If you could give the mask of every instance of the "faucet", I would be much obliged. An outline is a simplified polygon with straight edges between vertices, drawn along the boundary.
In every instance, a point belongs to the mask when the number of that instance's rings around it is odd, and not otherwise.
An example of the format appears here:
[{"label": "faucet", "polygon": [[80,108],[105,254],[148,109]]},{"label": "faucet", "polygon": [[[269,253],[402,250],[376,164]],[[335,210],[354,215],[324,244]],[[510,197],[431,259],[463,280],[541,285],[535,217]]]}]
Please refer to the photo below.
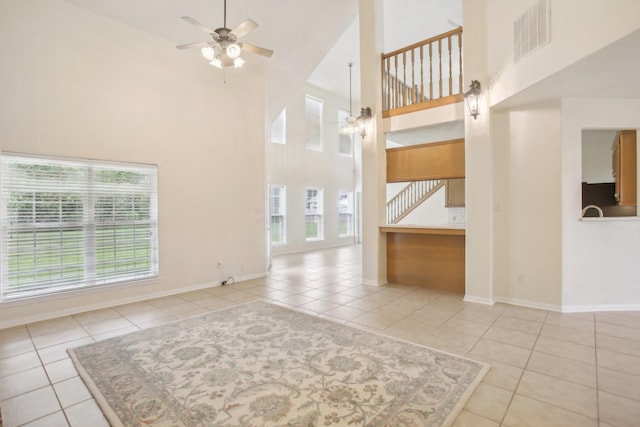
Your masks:
[{"label": "faucet", "polygon": [[582,211],[582,217],[584,217],[586,212],[590,209],[596,209],[598,213],[601,218],[604,216],[603,213],[602,209],[599,206],[595,205],[588,205],[584,207]]}]

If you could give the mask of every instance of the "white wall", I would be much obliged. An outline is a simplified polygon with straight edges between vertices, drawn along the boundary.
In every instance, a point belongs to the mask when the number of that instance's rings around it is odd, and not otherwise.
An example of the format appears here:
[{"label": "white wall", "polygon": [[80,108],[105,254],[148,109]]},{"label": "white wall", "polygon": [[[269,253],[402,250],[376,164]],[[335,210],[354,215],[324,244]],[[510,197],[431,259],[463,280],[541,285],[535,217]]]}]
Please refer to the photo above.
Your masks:
[{"label": "white wall", "polygon": [[[534,5],[536,0],[481,0],[487,3],[487,70],[492,87],[490,103],[494,105],[599,50],[639,28],[640,4],[637,0],[614,0],[610,1],[594,0],[550,0],[551,14],[551,42],[515,64],[513,60],[513,22]],[[472,0],[466,0],[464,6],[468,6]],[[469,16],[465,8],[465,17]],[[465,18],[465,28],[468,22]]]},{"label": "white wall", "polygon": [[379,227],[385,223],[386,213],[385,201],[386,185],[386,160],[382,116],[382,99],[380,95],[381,79],[379,72],[380,56],[383,51],[384,25],[384,0],[359,0],[360,55],[361,73],[361,105],[370,106],[374,117],[368,128],[367,135],[361,140],[362,168],[362,245],[362,280],[363,284],[378,285],[386,284],[387,269],[386,260],[386,234],[380,232]]},{"label": "white wall", "polygon": [[500,113],[495,123],[494,143],[494,239],[494,299],[501,301],[561,310],[561,172],[560,167],[562,118],[559,104],[553,104],[533,105],[527,108]]},{"label": "white wall", "polygon": [[[491,134],[492,118],[487,107],[488,99],[486,87],[480,101],[481,112],[477,119],[472,119],[461,109],[465,117],[465,187],[466,220],[465,245],[465,300],[493,304],[493,249],[492,242],[493,210],[493,167]],[[483,82],[487,81],[487,0],[463,0],[464,27],[463,46],[463,58],[465,81],[475,79]]]},{"label": "white wall", "polygon": [[215,262],[223,262],[225,273],[239,278],[265,275],[265,189],[264,84],[261,77],[247,74],[242,70],[226,70],[226,84],[223,73],[204,64],[195,52],[177,51],[169,41],[158,39],[58,0],[0,1],[0,150],[66,157],[87,158],[157,164],[159,169],[159,218],[160,278],[134,287],[119,287],[23,304],[3,304],[0,310],[0,327],[144,298],[151,295],[177,293],[183,290],[217,282],[221,278]]},{"label": "white wall", "polygon": [[613,142],[616,134],[616,130],[601,130],[590,129],[582,131],[582,141],[581,145],[582,161],[582,182],[593,183],[611,183],[616,181],[613,176],[612,159],[613,150],[612,149]]},{"label": "white wall", "polygon": [[[286,185],[286,221],[287,243],[272,245],[272,253],[276,255],[306,251],[354,243],[354,237],[338,237],[338,194],[341,189],[351,190],[355,192],[357,170],[354,158],[338,154],[338,109],[348,110],[348,102],[311,85],[305,85],[298,93],[294,100],[286,106],[286,144],[269,144],[269,175],[271,184]],[[323,189],[324,199],[324,240],[305,242],[305,187],[319,187]],[[323,150],[318,151],[305,148],[305,94],[323,100]],[[354,143],[359,136],[353,135]]]},{"label": "white wall", "polygon": [[562,213],[563,231],[562,265],[563,277],[562,282],[563,308],[568,311],[602,309],[640,309],[640,220],[636,218],[584,221],[580,220],[581,206],[581,136],[583,129],[640,129],[640,100],[564,99],[562,105],[563,120],[562,143]]},{"label": "white wall", "polygon": [[596,0],[551,1],[551,42],[517,64],[513,63],[513,21],[535,3],[531,0],[464,0],[465,33],[464,44],[465,75],[483,82],[483,108],[477,120],[465,120],[467,194],[466,223],[466,300],[490,303],[499,300],[520,304],[560,310],[580,310],[638,307],[640,271],[636,261],[640,255],[639,222],[614,220],[610,222],[581,222],[581,133],[583,129],[617,129],[638,127],[637,100],[558,100],[546,105],[528,105],[516,110],[499,110],[500,104],[533,85],[638,29],[639,2],[630,0],[607,2]]}]

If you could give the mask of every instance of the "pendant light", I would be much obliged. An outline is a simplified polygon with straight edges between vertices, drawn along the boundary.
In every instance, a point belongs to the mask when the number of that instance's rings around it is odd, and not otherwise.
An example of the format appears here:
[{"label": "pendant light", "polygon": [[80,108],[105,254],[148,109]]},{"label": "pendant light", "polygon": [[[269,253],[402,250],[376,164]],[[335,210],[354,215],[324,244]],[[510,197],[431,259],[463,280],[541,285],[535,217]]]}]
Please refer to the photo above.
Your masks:
[{"label": "pendant light", "polygon": [[352,67],[353,63],[349,61],[348,65],[349,69],[349,95],[350,93],[349,102],[349,115],[346,119],[344,124],[341,126],[340,131],[346,134],[353,134],[359,131],[359,126],[358,128],[357,120],[352,114]]}]

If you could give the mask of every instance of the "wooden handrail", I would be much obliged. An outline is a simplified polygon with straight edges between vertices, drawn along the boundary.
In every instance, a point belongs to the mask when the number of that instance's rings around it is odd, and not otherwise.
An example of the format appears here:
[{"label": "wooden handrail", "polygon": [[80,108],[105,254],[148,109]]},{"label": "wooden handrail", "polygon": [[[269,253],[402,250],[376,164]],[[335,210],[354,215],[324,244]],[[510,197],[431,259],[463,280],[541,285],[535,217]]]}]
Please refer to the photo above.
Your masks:
[{"label": "wooden handrail", "polygon": [[421,41],[417,42],[413,44],[396,50],[391,52],[382,54],[383,58],[388,57],[395,56],[400,53],[404,51],[411,50],[431,43],[435,41],[443,39],[455,34],[462,33],[462,26],[461,26],[449,31]]},{"label": "wooden handrail", "polygon": [[382,54],[381,66],[382,70],[382,84],[383,118],[409,112],[463,101],[462,54],[462,26],[453,30],[394,51]]},{"label": "wooden handrail", "polygon": [[414,181],[410,183],[387,203],[387,224],[396,224],[414,210],[437,191],[445,185],[445,180],[425,180],[421,181]]}]

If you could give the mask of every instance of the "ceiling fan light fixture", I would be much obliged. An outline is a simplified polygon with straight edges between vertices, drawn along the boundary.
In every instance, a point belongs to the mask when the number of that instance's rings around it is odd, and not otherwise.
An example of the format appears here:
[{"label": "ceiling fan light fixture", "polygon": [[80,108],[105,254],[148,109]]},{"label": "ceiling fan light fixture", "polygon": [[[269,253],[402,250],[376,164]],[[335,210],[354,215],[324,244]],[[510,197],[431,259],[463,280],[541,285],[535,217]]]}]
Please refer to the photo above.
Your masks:
[{"label": "ceiling fan light fixture", "polygon": [[267,58],[273,56],[273,51],[268,49],[250,44],[237,42],[238,39],[255,30],[259,25],[251,19],[247,19],[233,29],[227,28],[227,1],[224,0],[224,15],[223,26],[215,29],[211,29],[205,25],[188,16],[183,16],[182,19],[210,35],[213,40],[202,42],[183,44],[175,47],[182,50],[196,47],[201,48],[201,54],[211,65],[217,68],[223,68],[233,66],[237,68],[241,67],[245,64],[245,60],[241,58],[242,52],[263,56]]},{"label": "ceiling fan light fixture", "polygon": [[208,61],[211,62],[215,57],[215,50],[211,47],[205,47],[201,49],[202,56]]},{"label": "ceiling fan light fixture", "polygon": [[234,69],[235,68],[239,68],[243,66],[246,62],[240,57],[238,57],[233,60]]},{"label": "ceiling fan light fixture", "polygon": [[234,43],[232,43],[226,47],[226,53],[229,58],[234,59],[239,58],[241,54],[241,48],[238,44]]}]

